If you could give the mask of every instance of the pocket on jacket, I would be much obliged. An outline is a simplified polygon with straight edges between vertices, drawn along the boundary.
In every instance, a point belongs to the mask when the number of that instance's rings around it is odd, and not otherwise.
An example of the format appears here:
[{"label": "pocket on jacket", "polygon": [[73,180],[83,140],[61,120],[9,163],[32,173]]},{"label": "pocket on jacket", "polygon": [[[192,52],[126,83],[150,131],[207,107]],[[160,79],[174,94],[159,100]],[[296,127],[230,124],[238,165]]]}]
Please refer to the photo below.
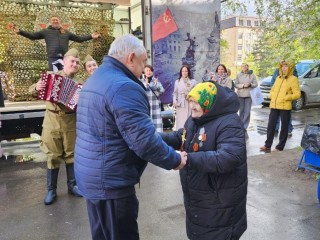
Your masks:
[{"label": "pocket on jacket", "polygon": [[216,192],[217,190],[217,183],[214,177],[215,176],[213,176],[210,174],[208,174],[208,183],[209,187],[214,191],[212,192]]},{"label": "pocket on jacket", "polygon": [[233,208],[219,208],[203,206],[202,208],[190,207],[190,220],[193,224],[204,227],[213,227],[211,228],[227,227],[231,225],[232,223],[232,216]]}]

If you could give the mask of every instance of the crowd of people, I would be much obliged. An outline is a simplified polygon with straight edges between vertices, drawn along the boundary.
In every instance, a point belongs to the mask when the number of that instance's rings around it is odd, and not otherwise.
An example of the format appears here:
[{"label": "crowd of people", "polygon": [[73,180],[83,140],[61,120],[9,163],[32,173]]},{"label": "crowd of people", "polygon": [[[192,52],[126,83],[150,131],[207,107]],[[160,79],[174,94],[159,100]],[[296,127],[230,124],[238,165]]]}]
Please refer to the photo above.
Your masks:
[{"label": "crowd of people", "polygon": [[[241,65],[241,71],[233,81],[230,76],[232,72],[220,63],[209,81],[199,83],[193,78],[190,66],[182,66],[179,73],[179,78],[174,81],[173,102],[176,112],[176,124],[175,131],[163,133],[160,96],[166,91],[157,77],[151,65],[146,65],[147,53],[141,41],[130,34],[115,39],[100,66],[89,54],[85,58],[82,65],[89,76],[81,90],[76,112],[71,110],[60,104],[47,101],[40,146],[42,151],[47,154],[47,193],[44,199],[44,205],[50,205],[56,200],[58,176],[61,162],[66,164],[68,192],[76,197],[85,197],[93,240],[139,240],[138,221],[139,202],[135,191],[135,187],[149,162],[166,170],[179,170],[186,215],[186,229],[188,238],[194,240],[229,239],[239,239],[247,228],[246,201],[248,180],[247,171],[246,141],[252,103],[250,91],[258,86],[256,77],[245,62]],[[282,151],[286,143],[290,118],[291,102],[301,96],[297,79],[293,74],[294,64],[289,61],[282,61],[271,91],[271,101],[266,144],[259,149],[263,151],[271,150],[277,119],[281,119],[280,140],[274,151]],[[61,31],[59,17],[51,16],[51,26],[37,33],[28,33],[15,27],[12,29],[17,33],[33,40],[42,38],[46,40],[49,66],[62,55],[62,68],[56,74],[69,77],[80,83],[76,75],[80,66],[79,52],[75,49],[66,50],[68,41],[83,41],[99,37],[98,33],[83,37],[79,37],[69,32]],[[29,91],[36,95],[45,88],[45,83],[41,79],[30,87]],[[51,31],[57,31],[68,36],[62,46],[57,46],[58,40],[51,37]]]}]

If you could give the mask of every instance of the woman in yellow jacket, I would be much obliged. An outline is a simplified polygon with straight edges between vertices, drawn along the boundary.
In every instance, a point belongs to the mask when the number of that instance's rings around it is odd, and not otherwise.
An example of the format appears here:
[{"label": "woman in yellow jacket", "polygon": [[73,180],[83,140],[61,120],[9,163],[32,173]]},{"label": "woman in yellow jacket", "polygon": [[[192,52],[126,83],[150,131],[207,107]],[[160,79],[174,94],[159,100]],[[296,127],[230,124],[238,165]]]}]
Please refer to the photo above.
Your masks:
[{"label": "woman in yellow jacket", "polygon": [[299,86],[298,78],[293,75],[295,65],[292,61],[285,60],[280,63],[279,71],[280,75],[276,79],[275,83],[272,88],[270,92],[270,110],[269,119],[267,131],[267,139],[264,146],[260,147],[260,151],[269,151],[272,145],[274,137],[277,119],[280,115],[281,123],[281,129],[279,138],[279,142],[273,151],[281,151],[284,149],[288,135],[288,127],[290,112],[292,108],[292,101],[300,98],[301,94]]}]

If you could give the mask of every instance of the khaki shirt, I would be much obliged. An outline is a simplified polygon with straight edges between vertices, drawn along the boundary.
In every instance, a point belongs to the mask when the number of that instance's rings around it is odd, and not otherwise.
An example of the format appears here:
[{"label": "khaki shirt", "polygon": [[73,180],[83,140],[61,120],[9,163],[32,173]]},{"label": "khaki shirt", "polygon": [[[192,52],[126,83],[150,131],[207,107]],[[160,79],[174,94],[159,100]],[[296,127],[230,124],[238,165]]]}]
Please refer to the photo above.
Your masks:
[{"label": "khaki shirt", "polygon": [[[45,128],[48,130],[54,130],[66,132],[67,131],[75,131],[76,123],[76,116],[75,112],[72,111],[63,105],[61,104],[57,104],[47,101],[46,102],[46,111],[43,124],[43,128]],[[38,92],[34,89],[36,88],[36,83],[29,87],[29,92],[34,95],[38,94],[36,93]],[[77,79],[73,76],[68,76],[69,77],[78,82],[79,83],[83,84],[83,81]],[[66,74],[62,71],[58,71],[56,74],[63,76],[67,76]],[[58,113],[50,112],[54,111]],[[51,73],[53,72],[49,72],[47,73]],[[65,114],[68,113],[70,114]]]}]

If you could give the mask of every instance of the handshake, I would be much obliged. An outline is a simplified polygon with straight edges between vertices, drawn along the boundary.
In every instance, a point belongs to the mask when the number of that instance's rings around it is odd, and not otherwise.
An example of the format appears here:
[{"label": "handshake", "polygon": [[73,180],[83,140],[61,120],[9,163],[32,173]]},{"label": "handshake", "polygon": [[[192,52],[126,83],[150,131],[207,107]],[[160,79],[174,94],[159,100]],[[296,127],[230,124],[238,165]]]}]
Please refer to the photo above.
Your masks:
[{"label": "handshake", "polygon": [[184,150],[183,152],[180,152],[181,160],[180,165],[176,168],[173,170],[179,170],[181,169],[186,165],[187,161],[187,154]]}]

